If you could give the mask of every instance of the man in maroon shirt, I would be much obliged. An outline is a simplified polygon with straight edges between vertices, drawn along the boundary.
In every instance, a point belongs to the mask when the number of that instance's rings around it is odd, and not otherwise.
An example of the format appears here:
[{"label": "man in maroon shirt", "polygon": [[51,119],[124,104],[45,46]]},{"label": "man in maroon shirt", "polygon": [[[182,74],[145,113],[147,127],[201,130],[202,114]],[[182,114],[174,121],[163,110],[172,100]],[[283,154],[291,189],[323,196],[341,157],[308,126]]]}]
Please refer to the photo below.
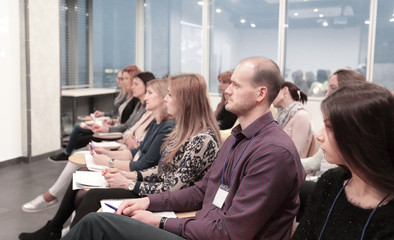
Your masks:
[{"label": "man in maroon shirt", "polygon": [[[270,105],[280,90],[282,80],[278,66],[270,59],[256,57],[243,60],[237,65],[231,78],[231,83],[225,92],[228,97],[225,109],[237,115],[240,124],[232,130],[232,134],[226,141],[213,165],[204,178],[193,186],[179,191],[150,195],[144,198],[124,201],[117,210],[117,214],[105,213],[88,215],[66,235],[64,239],[92,239],[99,238],[130,239],[252,239],[290,239],[293,222],[299,206],[299,192],[305,176],[297,151],[292,141],[273,119],[270,109]],[[149,211],[169,211],[183,211],[199,210],[194,218],[181,219],[160,217]]]}]

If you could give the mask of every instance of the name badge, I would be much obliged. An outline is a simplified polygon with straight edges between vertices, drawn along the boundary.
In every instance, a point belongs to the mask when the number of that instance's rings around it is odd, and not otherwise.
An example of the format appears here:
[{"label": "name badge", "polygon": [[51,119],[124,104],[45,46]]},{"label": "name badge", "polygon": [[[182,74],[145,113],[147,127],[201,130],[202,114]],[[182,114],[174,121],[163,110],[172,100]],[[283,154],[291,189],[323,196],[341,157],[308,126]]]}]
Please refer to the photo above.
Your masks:
[{"label": "name badge", "polygon": [[222,184],[221,184],[217,192],[213,201],[213,205],[221,209],[224,203],[229,192],[229,191],[228,187]]}]

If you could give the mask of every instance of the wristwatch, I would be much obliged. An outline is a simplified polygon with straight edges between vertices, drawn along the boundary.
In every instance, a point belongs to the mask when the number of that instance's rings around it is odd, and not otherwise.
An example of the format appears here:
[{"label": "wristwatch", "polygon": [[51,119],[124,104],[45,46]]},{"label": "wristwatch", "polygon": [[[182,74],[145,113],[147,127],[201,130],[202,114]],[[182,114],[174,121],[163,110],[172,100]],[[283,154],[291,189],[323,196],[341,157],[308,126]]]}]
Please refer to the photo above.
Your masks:
[{"label": "wristwatch", "polygon": [[109,167],[112,168],[114,167],[114,159],[112,158],[109,162]]},{"label": "wristwatch", "polygon": [[128,184],[128,189],[131,191],[133,191],[135,187],[136,183],[135,181],[131,181],[129,185]]},{"label": "wristwatch", "polygon": [[164,229],[164,225],[167,219],[167,217],[162,217],[160,220],[159,224],[159,228],[162,229]]}]

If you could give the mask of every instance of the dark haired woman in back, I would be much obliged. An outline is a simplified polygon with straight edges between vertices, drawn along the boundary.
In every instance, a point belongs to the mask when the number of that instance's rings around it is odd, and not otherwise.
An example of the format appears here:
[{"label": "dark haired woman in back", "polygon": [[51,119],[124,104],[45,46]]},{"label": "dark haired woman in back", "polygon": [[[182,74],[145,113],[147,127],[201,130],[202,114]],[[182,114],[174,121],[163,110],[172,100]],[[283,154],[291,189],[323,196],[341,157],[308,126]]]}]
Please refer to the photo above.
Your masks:
[{"label": "dark haired woman in back", "polygon": [[339,165],[340,168],[331,169],[324,173],[318,181],[309,201],[306,212],[295,232],[293,239],[394,239],[394,140],[394,98],[388,90],[376,84],[364,82],[345,85],[334,92],[323,101],[321,107],[323,114],[325,128],[321,130],[317,137],[328,162]]},{"label": "dark haired woman in back", "polygon": [[275,118],[278,123],[294,142],[299,154],[301,158],[305,158],[314,154],[316,149],[315,147],[313,133],[311,125],[311,120],[309,114],[305,109],[303,104],[307,102],[307,95],[299,89],[299,87],[293,83],[289,82],[283,82],[281,89],[273,103],[274,107],[279,108]]}]

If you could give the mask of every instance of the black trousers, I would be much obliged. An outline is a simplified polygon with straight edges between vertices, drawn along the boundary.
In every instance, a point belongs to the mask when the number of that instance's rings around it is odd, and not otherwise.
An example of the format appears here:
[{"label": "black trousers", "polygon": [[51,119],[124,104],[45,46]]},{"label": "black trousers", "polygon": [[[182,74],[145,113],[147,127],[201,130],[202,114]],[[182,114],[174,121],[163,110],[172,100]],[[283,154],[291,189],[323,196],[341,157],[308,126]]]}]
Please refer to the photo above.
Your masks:
[{"label": "black trousers", "polygon": [[119,240],[124,239],[136,239],[155,240],[159,239],[164,240],[178,240],[183,239],[181,237],[166,231],[152,226],[126,216],[114,214],[115,213],[91,213],[86,216],[62,238],[63,240],[92,239],[98,239],[102,240],[111,239],[115,239]]},{"label": "black trousers", "polygon": [[140,197],[133,192],[128,190],[122,189],[117,189],[92,189],[88,191],[83,198],[83,199],[79,206],[75,216],[71,224],[71,228],[76,224],[86,215],[92,212],[96,212],[101,206],[100,201],[104,199],[112,199],[135,198]]}]

